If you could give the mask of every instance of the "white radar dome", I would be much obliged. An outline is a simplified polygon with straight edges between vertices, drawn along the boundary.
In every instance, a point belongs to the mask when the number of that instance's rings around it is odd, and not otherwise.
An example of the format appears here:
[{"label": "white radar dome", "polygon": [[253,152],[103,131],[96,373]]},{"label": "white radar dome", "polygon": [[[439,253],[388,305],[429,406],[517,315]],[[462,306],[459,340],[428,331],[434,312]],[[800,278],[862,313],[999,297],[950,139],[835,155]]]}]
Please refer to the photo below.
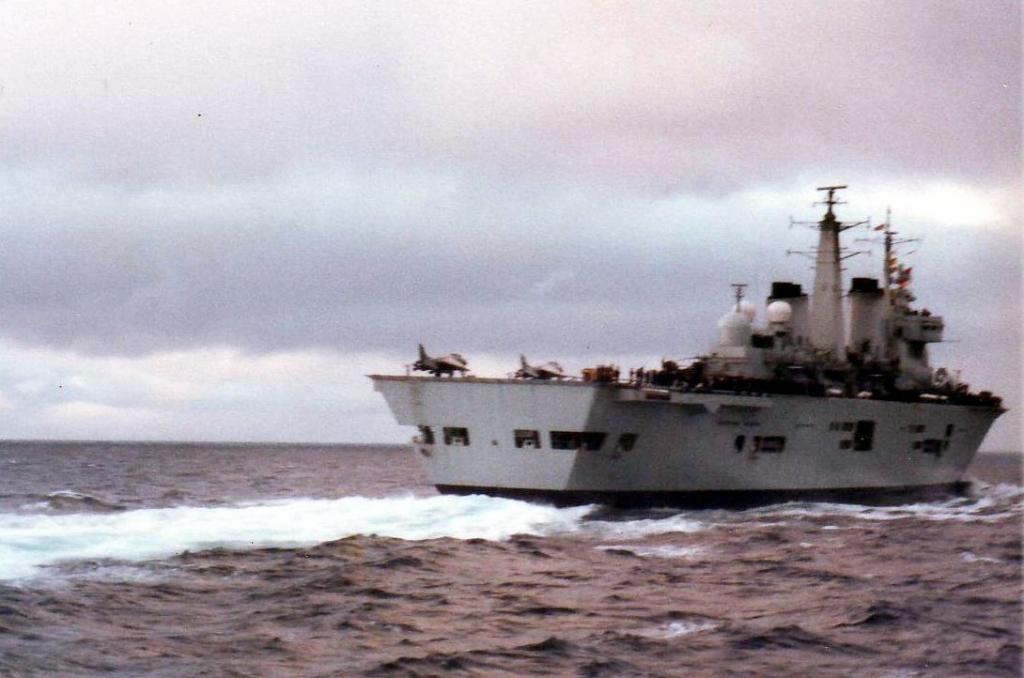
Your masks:
[{"label": "white radar dome", "polygon": [[766,318],[769,323],[786,323],[790,321],[792,317],[792,308],[790,304],[781,300],[776,300],[769,304],[766,309]]},{"label": "white radar dome", "polygon": [[744,300],[739,302],[738,306],[736,310],[741,314],[745,316],[752,323],[756,316],[757,309],[755,303]]},{"label": "white radar dome", "polygon": [[732,311],[719,318],[718,327],[720,331],[720,344],[724,346],[745,346],[749,344],[752,332],[751,321],[746,315],[740,312]]}]

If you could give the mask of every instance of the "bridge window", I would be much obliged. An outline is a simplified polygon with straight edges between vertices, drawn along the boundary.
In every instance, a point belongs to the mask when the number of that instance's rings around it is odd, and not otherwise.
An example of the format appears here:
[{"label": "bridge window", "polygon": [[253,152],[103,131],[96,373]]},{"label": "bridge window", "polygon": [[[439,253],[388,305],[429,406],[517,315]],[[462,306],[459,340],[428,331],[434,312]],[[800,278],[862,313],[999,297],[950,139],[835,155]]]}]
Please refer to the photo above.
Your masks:
[{"label": "bridge window", "polygon": [[540,448],[540,438],[537,430],[515,429],[514,434],[515,448],[528,448],[533,449]]},{"label": "bridge window", "polygon": [[426,445],[431,445],[435,444],[435,440],[433,432],[430,426],[418,426],[419,436],[418,443]]},{"label": "bridge window", "polygon": [[954,431],[954,424],[948,424],[946,427],[945,433],[945,437],[948,438],[952,436]]},{"label": "bridge window", "polygon": [[871,451],[873,448],[873,438],[875,427],[875,422],[866,420],[856,421],[856,427],[854,432],[853,447],[854,451]]},{"label": "bridge window", "polygon": [[944,441],[937,439],[926,439],[921,442],[921,451],[926,454],[932,454],[939,457],[944,447],[943,443]]},{"label": "bridge window", "polygon": [[443,432],[445,445],[454,446],[468,446],[470,443],[468,429],[463,427],[444,427]]},{"label": "bridge window", "polygon": [[764,453],[780,453],[784,451],[786,438],[782,436],[754,436],[754,451]]},{"label": "bridge window", "polygon": [[600,450],[606,435],[606,433],[592,432],[550,431],[551,448],[556,449],[574,450],[583,449],[594,451]]},{"label": "bridge window", "polygon": [[745,445],[746,437],[745,435],[737,435],[734,441],[734,447],[736,452],[738,453],[742,452]]}]

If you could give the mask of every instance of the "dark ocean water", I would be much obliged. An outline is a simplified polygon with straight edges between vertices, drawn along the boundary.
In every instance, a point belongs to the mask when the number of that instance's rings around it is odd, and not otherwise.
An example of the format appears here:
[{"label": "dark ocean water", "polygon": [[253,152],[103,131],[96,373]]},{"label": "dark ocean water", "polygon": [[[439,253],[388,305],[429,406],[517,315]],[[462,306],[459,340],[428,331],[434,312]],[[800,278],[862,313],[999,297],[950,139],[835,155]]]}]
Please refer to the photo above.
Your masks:
[{"label": "dark ocean water", "polygon": [[436,496],[409,450],[402,447],[0,442],[0,675],[221,676],[361,675],[382,676],[483,675],[676,676],[701,675],[1013,676],[1022,674],[1022,493],[1019,455],[981,455],[969,473],[977,479],[967,495],[893,508],[796,502],[742,511],[614,511],[597,507],[557,508],[495,498]]}]

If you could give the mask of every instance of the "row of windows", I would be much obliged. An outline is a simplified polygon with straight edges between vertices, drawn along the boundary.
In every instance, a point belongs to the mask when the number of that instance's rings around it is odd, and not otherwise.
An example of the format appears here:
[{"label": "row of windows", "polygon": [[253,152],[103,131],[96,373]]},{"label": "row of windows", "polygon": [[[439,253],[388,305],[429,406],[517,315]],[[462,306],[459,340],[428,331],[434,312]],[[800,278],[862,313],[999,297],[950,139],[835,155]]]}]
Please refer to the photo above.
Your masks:
[{"label": "row of windows", "polygon": [[[855,430],[855,422],[848,421],[844,422],[831,422],[829,426],[829,431],[838,431],[847,432]],[[920,434],[926,432],[926,425],[922,424],[914,424],[904,427],[907,432]],[[945,431],[945,437],[950,437],[954,430],[954,424],[947,424]]]},{"label": "row of windows", "polygon": [[932,454],[938,457],[949,447],[950,441],[955,429],[954,424],[947,424],[945,431],[945,435],[943,439],[931,438],[920,440],[915,440],[912,445],[912,449],[927,454]]},{"label": "row of windows", "polygon": [[[600,451],[608,434],[601,432],[579,431],[550,431],[549,442],[551,449]],[[516,429],[513,433],[513,441],[516,448],[525,449],[542,449],[540,432],[532,429]],[[464,427],[443,427],[443,441],[446,446],[470,446],[470,437],[468,429]],[[618,438],[615,450],[619,452],[628,452],[634,448],[638,435],[634,433],[622,433]],[[427,445],[435,445],[435,437],[431,426],[419,426],[418,442]]]},{"label": "row of windows", "polygon": [[[907,427],[907,430],[912,433],[925,433],[927,427],[923,424],[915,424]],[[955,429],[954,424],[947,424],[945,428],[945,437],[951,437]]]},{"label": "row of windows", "polygon": [[870,420],[859,420],[855,422],[850,421],[844,422],[831,422],[829,429],[832,431],[853,432],[853,437],[839,440],[839,449],[845,450],[864,451],[871,451],[873,448],[873,440],[875,429],[875,422]]},{"label": "row of windows", "polygon": [[[577,431],[550,431],[550,445],[551,449],[600,451],[608,434],[601,432]],[[872,451],[876,423],[870,420],[861,420],[854,422],[830,422],[830,431],[853,432],[853,437],[839,441],[839,450]],[[785,450],[785,436],[752,436],[750,451],[768,453],[780,453]],[[954,431],[954,424],[947,424],[945,431],[945,439],[929,439],[913,441],[913,449],[930,454],[939,454],[948,447],[950,438]],[[532,429],[516,429],[513,433],[513,440],[516,448],[542,449],[540,432]],[[470,446],[470,434],[466,427],[442,427],[444,444],[448,446]],[[633,450],[638,437],[636,433],[623,433],[619,437],[615,448],[616,452],[627,452]],[[433,430],[428,426],[420,426],[419,442],[428,445],[436,444]],[[742,452],[747,446],[747,435],[737,435],[733,444],[737,452]],[[914,432],[924,432],[924,425],[912,425],[909,429]]]},{"label": "row of windows", "polygon": [[[752,436],[751,451],[757,453],[782,453],[785,448],[786,438],[783,436]],[[747,436],[743,435],[737,435],[734,441],[734,445],[736,452],[741,452],[745,449],[747,441]]]},{"label": "row of windows", "polygon": [[606,433],[592,432],[550,431],[550,437],[551,447],[554,449],[562,449],[566,450],[583,449],[594,451],[600,450],[606,437]]},{"label": "row of windows", "polygon": [[[839,443],[839,449],[852,449],[856,451],[872,451],[875,422],[863,420],[855,422],[831,422],[830,430],[854,431],[853,439],[842,439]],[[949,438],[953,435],[955,428],[954,424],[947,424],[945,428],[945,439],[931,439],[917,440],[912,443],[912,449],[921,451],[925,453],[938,455],[949,446]],[[907,427],[908,431],[914,433],[923,433],[926,429],[925,424],[915,424]]]},{"label": "row of windows", "polygon": [[[443,427],[443,439],[445,445],[457,445],[468,446],[470,442],[468,429],[463,427]],[[435,444],[435,437],[432,428],[428,426],[417,426],[420,434],[415,442],[426,445],[431,445]]]},{"label": "row of windows", "polygon": [[[875,421],[858,421],[852,430],[856,431],[853,438],[840,441],[839,447],[844,450],[869,451],[873,449],[873,436]],[[780,453],[784,451],[786,440],[784,436],[753,436],[750,450],[754,452],[767,453]],[[938,456],[949,446],[950,441],[948,437],[944,439],[927,439],[914,441],[912,446],[914,450]],[[743,452],[747,445],[747,435],[737,435],[734,441],[735,452]],[[948,425],[947,431],[952,434],[952,425]]]},{"label": "row of windows", "polygon": [[443,437],[445,445],[459,445],[466,446],[470,445],[470,441],[468,429],[463,427],[443,427]]}]

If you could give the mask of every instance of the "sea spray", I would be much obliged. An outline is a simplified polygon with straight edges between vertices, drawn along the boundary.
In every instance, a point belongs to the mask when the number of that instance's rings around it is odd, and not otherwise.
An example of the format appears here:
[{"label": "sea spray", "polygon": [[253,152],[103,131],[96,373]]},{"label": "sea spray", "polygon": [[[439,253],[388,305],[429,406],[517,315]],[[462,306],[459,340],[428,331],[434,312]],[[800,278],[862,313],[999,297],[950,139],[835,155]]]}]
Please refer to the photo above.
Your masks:
[{"label": "sea spray", "polygon": [[168,556],[186,550],[310,545],[356,535],[376,535],[411,540],[441,538],[501,540],[518,533],[539,535],[576,530],[590,507],[559,508],[491,497],[409,496],[384,498],[347,497],[339,499],[294,499],[242,504],[226,507],[182,507],[125,511],[116,513],[82,513],[51,515],[36,513],[0,514],[0,579],[10,580],[34,575],[40,567],[72,559],[110,559],[141,560]]}]

